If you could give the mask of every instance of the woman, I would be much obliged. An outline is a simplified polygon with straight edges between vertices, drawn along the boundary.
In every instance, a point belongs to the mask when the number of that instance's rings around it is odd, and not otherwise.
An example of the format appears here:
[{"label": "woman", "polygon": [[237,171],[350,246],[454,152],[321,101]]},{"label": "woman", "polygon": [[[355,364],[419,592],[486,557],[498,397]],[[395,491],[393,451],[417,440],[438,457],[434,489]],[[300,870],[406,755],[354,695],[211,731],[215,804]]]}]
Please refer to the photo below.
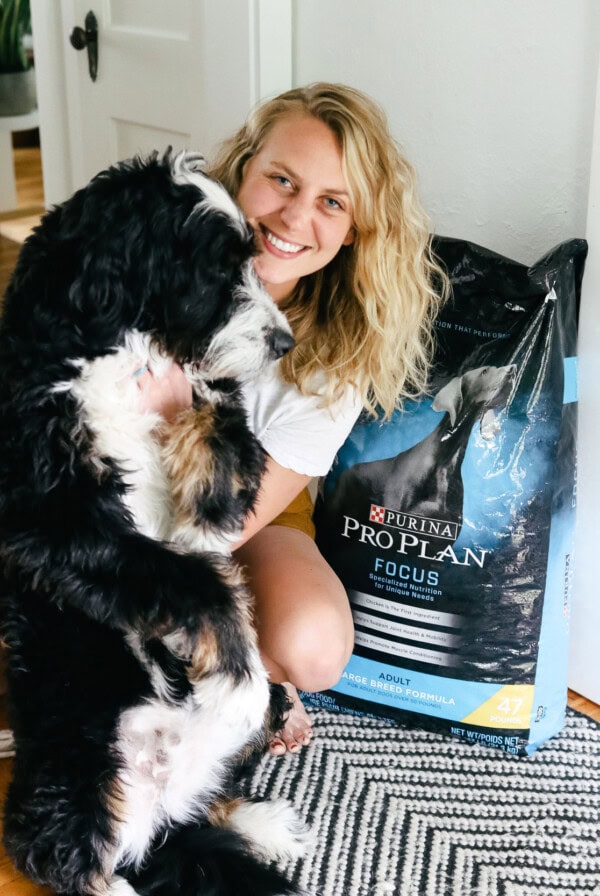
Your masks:
[{"label": "woman", "polygon": [[[295,690],[317,691],[333,686],[339,679],[353,648],[353,623],[346,591],[314,545],[308,482],[326,473],[361,410],[389,415],[403,398],[424,388],[431,345],[432,322],[441,299],[433,284],[444,284],[444,277],[430,255],[427,222],[416,195],[414,172],[391,139],[383,113],[369,97],[347,86],[319,83],[281,95],[256,109],[238,133],[226,143],[210,172],[234,194],[256,233],[258,249],[255,267],[267,290],[285,312],[294,330],[296,346],[273,371],[244,392],[250,425],[268,453],[268,465],[255,511],[247,520],[236,554],[247,570],[256,603],[256,617],[261,655],[273,681],[284,683],[294,706],[283,730],[270,746],[273,753],[294,752],[310,742],[311,724]],[[192,400],[181,371],[174,369],[166,382],[156,383],[148,376],[141,381],[148,406],[169,416]]]}]

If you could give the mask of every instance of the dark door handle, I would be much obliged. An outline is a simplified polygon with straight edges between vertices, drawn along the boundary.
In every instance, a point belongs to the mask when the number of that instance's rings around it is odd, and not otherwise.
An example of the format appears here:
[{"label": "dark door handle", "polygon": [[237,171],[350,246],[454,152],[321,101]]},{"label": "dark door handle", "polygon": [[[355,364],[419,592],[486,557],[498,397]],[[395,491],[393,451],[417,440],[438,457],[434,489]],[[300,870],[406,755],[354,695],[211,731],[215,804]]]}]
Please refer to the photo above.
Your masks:
[{"label": "dark door handle", "polygon": [[85,30],[80,27],[75,27],[70,36],[70,44],[77,50],[82,50],[87,47],[89,73],[92,81],[96,81],[98,66],[98,28],[96,16],[93,11],[89,11],[86,16],[85,21]]}]

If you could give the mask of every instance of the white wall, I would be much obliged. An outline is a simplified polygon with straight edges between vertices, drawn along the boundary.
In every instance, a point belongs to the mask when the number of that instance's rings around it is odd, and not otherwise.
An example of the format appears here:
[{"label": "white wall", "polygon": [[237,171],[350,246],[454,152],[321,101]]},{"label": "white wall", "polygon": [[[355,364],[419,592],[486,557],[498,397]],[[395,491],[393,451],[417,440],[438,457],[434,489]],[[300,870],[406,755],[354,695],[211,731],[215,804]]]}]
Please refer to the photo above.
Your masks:
[{"label": "white wall", "polygon": [[294,84],[321,79],[343,81],[366,91],[379,100],[388,113],[392,132],[419,173],[422,198],[437,233],[471,239],[525,263],[531,263],[560,240],[585,234],[594,102],[600,40],[600,4],[595,0],[317,0],[294,0]]}]

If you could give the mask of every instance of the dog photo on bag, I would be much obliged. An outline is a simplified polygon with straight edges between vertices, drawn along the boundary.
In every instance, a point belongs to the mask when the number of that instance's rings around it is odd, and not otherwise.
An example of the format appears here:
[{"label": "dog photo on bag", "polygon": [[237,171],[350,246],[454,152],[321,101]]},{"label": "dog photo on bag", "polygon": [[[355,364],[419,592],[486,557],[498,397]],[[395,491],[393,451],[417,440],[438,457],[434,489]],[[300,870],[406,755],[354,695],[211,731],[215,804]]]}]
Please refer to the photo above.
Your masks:
[{"label": "dog photo on bag", "polygon": [[[255,501],[265,463],[265,453],[247,427],[240,388],[294,345],[289,325],[254,273],[254,233],[225,189],[202,173],[202,158],[194,154],[169,152],[127,161],[105,170],[64,204],[49,211],[24,245],[7,292],[0,327],[0,547],[3,637],[7,643],[10,710],[17,750],[5,807],[4,843],[16,866],[33,880],[62,893],[101,896],[158,894],[295,893],[272,861],[301,854],[307,832],[287,802],[235,799],[230,783],[238,762],[264,746],[283,721],[288,704],[282,686],[270,686],[258,652],[249,591],[230,552]],[[193,389],[193,405],[168,424],[144,409],[134,372],[143,364],[158,378],[174,363],[181,365]]]}]

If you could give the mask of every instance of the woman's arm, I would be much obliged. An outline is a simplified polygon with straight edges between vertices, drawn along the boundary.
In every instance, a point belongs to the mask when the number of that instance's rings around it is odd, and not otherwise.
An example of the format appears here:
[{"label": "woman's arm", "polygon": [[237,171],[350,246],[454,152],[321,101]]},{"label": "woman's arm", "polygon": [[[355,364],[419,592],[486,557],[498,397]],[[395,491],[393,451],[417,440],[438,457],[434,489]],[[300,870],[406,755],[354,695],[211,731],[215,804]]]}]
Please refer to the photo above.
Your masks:
[{"label": "woman's arm", "polygon": [[234,546],[234,550],[238,548],[285,510],[291,502],[311,481],[313,477],[295,472],[280,465],[271,457],[267,455],[267,468],[262,480],[257,502],[254,511],[246,517],[241,539]]}]

